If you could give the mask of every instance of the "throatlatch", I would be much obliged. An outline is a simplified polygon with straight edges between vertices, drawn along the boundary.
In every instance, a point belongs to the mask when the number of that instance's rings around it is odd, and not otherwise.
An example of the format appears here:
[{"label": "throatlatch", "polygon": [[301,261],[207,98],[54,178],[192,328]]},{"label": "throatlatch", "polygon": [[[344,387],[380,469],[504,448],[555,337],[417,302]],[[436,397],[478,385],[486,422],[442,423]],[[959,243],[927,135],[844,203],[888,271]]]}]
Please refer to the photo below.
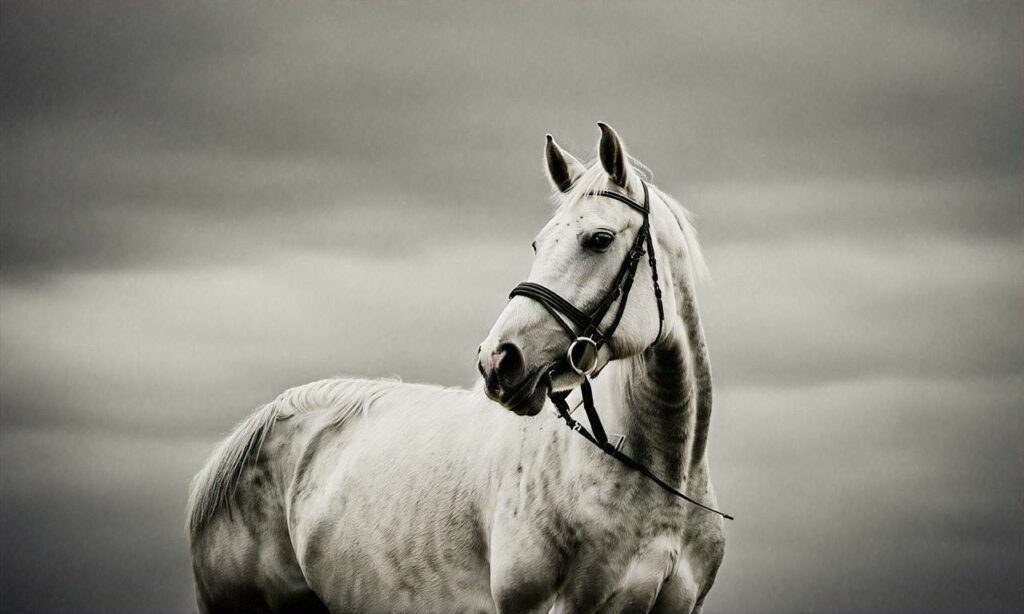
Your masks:
[{"label": "throatlatch", "polygon": [[[588,430],[572,417],[567,401],[570,391],[554,392],[552,378],[556,366],[544,376],[548,397],[566,424],[605,453],[651,480],[669,493],[703,509],[731,520],[732,516],[712,508],[686,495],[657,476],[645,466],[621,451],[622,438],[613,444],[609,439],[594,405],[590,377],[596,376],[599,349],[611,339],[623,316],[628,298],[640,260],[646,252],[650,267],[659,320],[658,333],[652,345],[661,341],[665,318],[649,216],[650,212],[649,190],[646,182],[641,181],[644,199],[642,204],[620,193],[611,191],[591,191],[586,196],[605,197],[620,201],[643,215],[643,222],[608,292],[591,314],[583,312],[552,290],[534,282],[523,282],[512,290],[509,297],[521,296],[532,299],[544,307],[572,339],[566,351],[565,362],[570,369],[584,378],[580,388],[583,405],[593,432]],[[602,331],[599,326],[617,301],[617,307],[611,323]],[[567,319],[578,328],[579,332],[568,323]]]}]

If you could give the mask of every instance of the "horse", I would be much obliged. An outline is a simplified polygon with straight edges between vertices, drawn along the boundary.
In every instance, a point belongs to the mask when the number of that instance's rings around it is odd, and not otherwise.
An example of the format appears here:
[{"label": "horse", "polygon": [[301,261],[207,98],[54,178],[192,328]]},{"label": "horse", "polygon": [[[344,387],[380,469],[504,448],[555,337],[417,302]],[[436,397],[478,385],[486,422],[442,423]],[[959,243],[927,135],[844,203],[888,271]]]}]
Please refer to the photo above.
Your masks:
[{"label": "horse", "polygon": [[[615,131],[601,123],[597,160],[586,165],[546,136],[545,159],[556,210],[536,237],[529,283],[553,289],[573,305],[597,306],[631,255],[630,240],[647,227],[651,258],[632,263],[638,282],[620,298],[622,309],[608,309],[599,327],[616,318],[615,334],[595,345],[585,368],[566,368],[566,323],[545,302],[521,294],[511,297],[478,349],[479,383],[470,390],[382,380],[335,378],[289,389],[248,417],[217,447],[190,487],[187,521],[196,599],[201,612],[700,612],[724,556],[723,519],[708,509],[687,503],[579,435],[585,416],[572,430],[544,408],[557,397],[576,404],[583,383],[623,451],[696,502],[717,506],[708,468],[707,443],[712,403],[712,384],[709,357],[695,295],[696,282],[707,272],[689,213],[651,182],[648,169],[629,155]],[[635,203],[647,198],[644,215],[605,196],[610,192]]]}]

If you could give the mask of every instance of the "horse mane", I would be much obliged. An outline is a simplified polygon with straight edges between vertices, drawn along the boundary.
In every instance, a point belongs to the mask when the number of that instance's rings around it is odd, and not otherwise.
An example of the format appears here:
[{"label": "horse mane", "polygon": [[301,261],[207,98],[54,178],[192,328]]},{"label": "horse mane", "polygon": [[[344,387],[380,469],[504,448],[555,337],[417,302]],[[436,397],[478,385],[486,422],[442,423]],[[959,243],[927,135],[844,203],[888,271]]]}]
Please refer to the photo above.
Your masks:
[{"label": "horse mane", "polygon": [[203,526],[221,509],[230,509],[232,496],[237,488],[241,475],[247,464],[258,458],[261,448],[273,426],[278,421],[319,410],[328,410],[334,413],[328,426],[337,426],[359,413],[366,415],[372,405],[380,398],[403,384],[398,379],[357,379],[333,378],[318,381],[286,390],[273,401],[261,407],[238,425],[214,450],[203,468],[192,481],[187,506],[188,526],[191,532]]},{"label": "horse mane", "polygon": [[674,198],[652,184],[651,189],[657,193],[673,214],[681,230],[688,253],[688,265],[690,269],[691,278],[696,281],[705,282],[710,279],[710,275],[699,239],[698,232],[694,223],[694,215]]},{"label": "horse mane", "polygon": [[[651,192],[659,197],[677,222],[684,244],[690,282],[688,287],[689,299],[680,304],[684,321],[694,354],[694,372],[698,392],[693,435],[692,460],[699,460],[705,452],[710,426],[712,407],[712,387],[710,367],[704,333],[696,307],[696,299],[693,293],[696,282],[706,281],[710,276],[693,220],[693,214],[672,197],[651,183],[653,175],[648,168],[630,156],[629,165],[634,172],[629,174],[632,182],[628,187],[628,191],[633,194],[641,193],[640,179],[646,182]],[[608,174],[598,160],[590,164],[568,193],[554,193],[554,199],[557,207],[574,206],[593,191],[616,190]]]}]

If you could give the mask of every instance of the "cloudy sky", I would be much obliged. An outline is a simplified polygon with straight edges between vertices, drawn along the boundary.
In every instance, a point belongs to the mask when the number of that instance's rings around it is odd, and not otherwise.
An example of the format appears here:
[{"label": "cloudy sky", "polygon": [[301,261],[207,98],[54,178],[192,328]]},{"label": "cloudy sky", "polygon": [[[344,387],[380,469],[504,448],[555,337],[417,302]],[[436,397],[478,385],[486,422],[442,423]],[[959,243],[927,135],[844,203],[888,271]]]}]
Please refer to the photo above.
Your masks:
[{"label": "cloudy sky", "polygon": [[739,518],[728,526],[727,556],[706,612],[1021,611],[1022,598],[1022,271],[1022,5],[981,2],[853,2],[650,4],[382,4],[11,1],[0,4],[0,491],[2,495],[1,604],[10,611],[187,611],[193,608],[183,515],[186,484],[214,442],[248,411],[289,386],[334,374],[399,375],[408,380],[472,386],[475,349],[531,261],[530,240],[549,214],[541,148],[547,131],[580,156],[591,157],[599,119],[611,123],[663,187],[696,213],[714,281],[699,289],[717,383],[710,456],[721,504]]}]

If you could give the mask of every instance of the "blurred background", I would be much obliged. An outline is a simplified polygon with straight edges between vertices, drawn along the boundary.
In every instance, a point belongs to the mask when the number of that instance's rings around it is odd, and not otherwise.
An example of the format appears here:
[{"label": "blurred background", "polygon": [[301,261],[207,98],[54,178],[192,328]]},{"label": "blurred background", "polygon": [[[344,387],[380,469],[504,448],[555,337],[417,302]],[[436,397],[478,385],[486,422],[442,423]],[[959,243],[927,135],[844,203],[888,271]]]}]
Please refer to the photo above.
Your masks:
[{"label": "blurred background", "polygon": [[713,280],[699,289],[717,383],[710,462],[722,507],[739,518],[727,526],[728,552],[706,612],[1022,611],[1022,593],[1022,264],[1022,6],[990,2],[608,3],[334,3],[6,1],[0,7],[0,276],[0,493],[2,501],[1,599],[4,611],[188,611],[194,609],[183,514],[187,483],[215,442],[248,412],[290,386],[337,374],[385,376],[450,385],[474,385],[474,351],[531,261],[530,241],[550,214],[542,154],[546,131],[580,157],[593,157],[598,120],[611,123],[661,186],[696,213]]}]

